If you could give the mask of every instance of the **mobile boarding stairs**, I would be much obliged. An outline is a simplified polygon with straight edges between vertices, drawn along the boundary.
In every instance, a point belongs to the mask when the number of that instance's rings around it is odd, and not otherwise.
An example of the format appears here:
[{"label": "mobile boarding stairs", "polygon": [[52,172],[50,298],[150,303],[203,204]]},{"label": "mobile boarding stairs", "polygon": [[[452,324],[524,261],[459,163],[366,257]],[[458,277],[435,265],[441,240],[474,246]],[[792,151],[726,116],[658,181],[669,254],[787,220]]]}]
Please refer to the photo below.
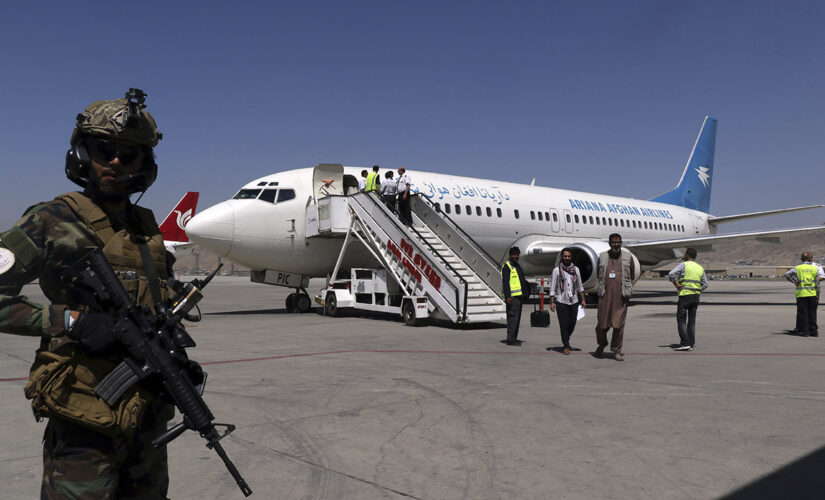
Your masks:
[{"label": "mobile boarding stairs", "polygon": [[[374,194],[359,192],[348,196],[330,195],[317,200],[317,226],[307,228],[307,237],[343,237],[344,241],[328,286],[316,296],[316,302],[323,306],[326,314],[334,316],[342,307],[400,314],[408,326],[428,317],[450,321],[457,324],[504,321],[506,317],[506,306],[499,292],[501,288],[501,273],[494,260],[456,224],[445,215],[438,213],[426,198],[416,195],[411,198],[413,225],[407,228]],[[357,239],[381,265],[380,269],[352,268],[349,279],[336,279],[344,256]]]}]

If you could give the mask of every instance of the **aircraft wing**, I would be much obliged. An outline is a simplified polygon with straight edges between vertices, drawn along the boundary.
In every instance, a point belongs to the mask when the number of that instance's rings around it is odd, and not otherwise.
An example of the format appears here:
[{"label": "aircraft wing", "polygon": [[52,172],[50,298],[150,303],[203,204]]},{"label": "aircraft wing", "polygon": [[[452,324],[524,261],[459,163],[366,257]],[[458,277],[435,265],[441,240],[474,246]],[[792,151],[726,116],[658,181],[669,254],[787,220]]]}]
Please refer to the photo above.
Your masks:
[{"label": "aircraft wing", "polygon": [[716,243],[723,243],[753,240],[761,242],[780,243],[783,236],[787,236],[808,233],[825,233],[825,225],[799,228],[769,231],[758,231],[726,234],[720,235],[708,235],[673,239],[655,240],[649,240],[636,242],[626,241],[623,246],[632,252],[639,250],[644,251],[666,250],[689,247],[708,247]]},{"label": "aircraft wing", "polygon": [[742,220],[752,218],[798,211],[825,207],[825,205],[813,205],[807,206],[758,212],[716,217],[712,216],[708,218],[708,223],[713,225],[717,224]]}]

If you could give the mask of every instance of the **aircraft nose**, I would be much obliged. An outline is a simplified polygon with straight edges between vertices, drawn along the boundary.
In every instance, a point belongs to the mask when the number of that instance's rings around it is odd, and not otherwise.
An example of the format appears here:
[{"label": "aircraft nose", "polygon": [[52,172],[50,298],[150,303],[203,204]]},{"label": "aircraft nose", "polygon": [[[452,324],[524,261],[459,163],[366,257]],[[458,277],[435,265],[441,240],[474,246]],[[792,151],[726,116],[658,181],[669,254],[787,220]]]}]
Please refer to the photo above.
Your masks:
[{"label": "aircraft nose", "polygon": [[223,202],[209,208],[193,217],[186,226],[185,231],[190,240],[211,252],[223,257],[227,257],[232,248],[234,227],[234,208],[230,202]]}]

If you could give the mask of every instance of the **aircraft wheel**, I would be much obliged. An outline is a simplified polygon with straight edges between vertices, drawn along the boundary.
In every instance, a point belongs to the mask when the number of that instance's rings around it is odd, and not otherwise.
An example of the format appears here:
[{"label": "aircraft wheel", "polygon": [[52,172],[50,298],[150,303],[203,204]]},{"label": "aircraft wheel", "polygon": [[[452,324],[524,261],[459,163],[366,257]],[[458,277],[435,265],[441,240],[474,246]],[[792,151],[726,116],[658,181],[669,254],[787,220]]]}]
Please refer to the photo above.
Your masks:
[{"label": "aircraft wheel", "polygon": [[415,313],[414,307],[412,301],[408,300],[403,303],[401,313],[402,319],[407,326],[416,326],[417,320]]},{"label": "aircraft wheel", "polygon": [[328,292],[326,295],[325,304],[324,308],[327,316],[335,317],[338,313],[337,300],[334,292]]},{"label": "aircraft wheel", "polygon": [[305,313],[310,311],[312,306],[310,298],[307,294],[302,293],[296,294],[295,301],[295,305],[297,312],[301,313]]},{"label": "aircraft wheel", "polygon": [[298,294],[292,293],[287,296],[285,303],[286,309],[288,313],[293,313],[297,312],[296,305],[296,295]]}]

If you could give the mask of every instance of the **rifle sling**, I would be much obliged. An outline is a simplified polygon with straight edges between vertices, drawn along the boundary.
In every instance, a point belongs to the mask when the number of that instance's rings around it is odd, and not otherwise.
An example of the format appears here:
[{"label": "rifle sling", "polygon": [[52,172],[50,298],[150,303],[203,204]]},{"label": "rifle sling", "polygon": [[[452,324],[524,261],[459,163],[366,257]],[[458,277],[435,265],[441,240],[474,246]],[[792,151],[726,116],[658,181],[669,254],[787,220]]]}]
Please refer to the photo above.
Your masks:
[{"label": "rifle sling", "polygon": [[151,295],[154,303],[156,307],[163,304],[159,284],[160,280],[156,268],[146,241],[147,241],[145,236],[137,236],[138,246],[143,263]]}]

